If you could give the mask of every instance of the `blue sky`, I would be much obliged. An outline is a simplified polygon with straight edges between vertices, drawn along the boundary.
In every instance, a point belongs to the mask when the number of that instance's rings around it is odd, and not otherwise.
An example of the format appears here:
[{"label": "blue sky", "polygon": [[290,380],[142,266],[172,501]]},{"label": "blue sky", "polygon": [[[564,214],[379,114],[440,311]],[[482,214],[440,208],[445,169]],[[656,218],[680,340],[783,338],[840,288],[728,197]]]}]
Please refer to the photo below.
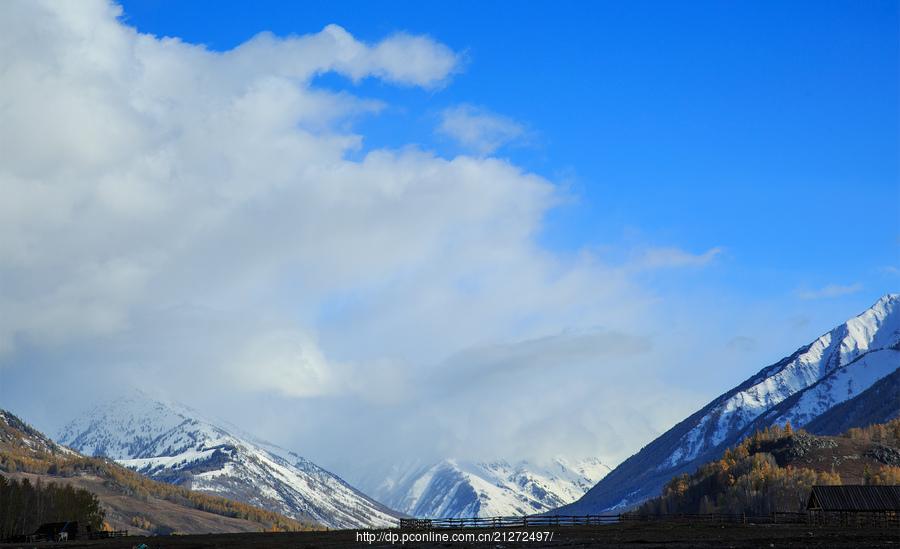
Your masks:
[{"label": "blue sky", "polygon": [[[750,295],[783,296],[832,284],[864,287],[864,303],[896,285],[897,276],[884,270],[899,263],[898,188],[898,6],[896,2],[530,2],[513,5],[504,2],[355,2],[124,2],[126,21],[140,30],[228,50],[266,29],[282,36],[315,32],[334,22],[367,42],[397,31],[426,34],[466,55],[462,70],[442,89],[432,91],[388,86],[370,79],[353,88],[363,95],[382,99],[390,105],[387,112],[359,123],[368,148],[418,143],[450,155],[460,151],[432,131],[440,110],[458,103],[474,104],[522,122],[530,132],[525,143],[499,151],[520,166],[571,185],[577,200],[550,213],[542,239],[555,249],[571,250],[633,239],[680,246],[698,252],[717,245],[727,248],[726,259],[704,284],[726,284]],[[336,88],[349,87],[346,78],[327,74],[318,84]]]},{"label": "blue sky", "polygon": [[[8,67],[0,76],[0,194],[0,306],[0,356],[5,404],[51,433],[83,406],[83,394],[133,384],[231,421],[352,477],[364,464],[348,461],[347,440],[368,444],[372,459],[388,463],[402,456],[509,459],[593,455],[615,464],[706,402],[900,287],[900,183],[898,179],[898,6],[896,2],[132,2],[10,3],[0,25]],[[50,378],[46,402],[26,396]],[[407,444],[380,444],[396,433]]]}]

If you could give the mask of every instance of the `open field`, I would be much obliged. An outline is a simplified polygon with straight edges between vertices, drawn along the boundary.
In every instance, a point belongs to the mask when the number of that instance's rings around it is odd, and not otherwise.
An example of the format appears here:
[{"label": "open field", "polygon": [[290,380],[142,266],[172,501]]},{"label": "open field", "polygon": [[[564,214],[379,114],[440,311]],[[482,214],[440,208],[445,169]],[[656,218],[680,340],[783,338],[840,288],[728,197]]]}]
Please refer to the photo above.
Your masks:
[{"label": "open field", "polygon": [[[405,547],[428,548],[536,548],[540,547],[671,548],[833,548],[900,547],[900,533],[890,529],[863,529],[793,525],[701,525],[656,523],[652,524],[624,524],[588,527],[553,528],[553,541],[473,542],[408,542]],[[130,548],[145,542],[151,549],[212,548],[235,549],[246,547],[263,549],[300,548],[379,547],[383,548],[401,545],[385,541],[369,543],[357,540],[357,533],[353,531],[332,531],[326,532],[218,534],[143,538],[139,537],[90,541],[71,541],[66,543],[14,544],[0,544],[0,548],[24,547],[107,548]],[[490,534],[495,531],[508,535],[517,529],[496,530],[471,528],[463,530],[437,529],[442,534]],[[383,531],[368,531],[377,534],[385,532],[400,534],[422,533],[422,531]]]}]

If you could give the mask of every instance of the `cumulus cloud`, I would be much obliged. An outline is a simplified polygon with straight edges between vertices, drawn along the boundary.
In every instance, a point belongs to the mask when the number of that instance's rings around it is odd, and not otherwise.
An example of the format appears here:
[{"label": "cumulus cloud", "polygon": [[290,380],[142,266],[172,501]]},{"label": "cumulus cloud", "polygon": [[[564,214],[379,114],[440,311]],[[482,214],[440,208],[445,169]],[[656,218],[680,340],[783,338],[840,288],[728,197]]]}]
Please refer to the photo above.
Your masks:
[{"label": "cumulus cloud", "polygon": [[863,289],[862,284],[856,283],[848,285],[830,284],[819,289],[807,290],[798,290],[797,295],[800,299],[807,300],[813,300],[834,298],[857,293]]},{"label": "cumulus cloud", "polygon": [[[364,245],[367,254],[378,252],[371,239],[399,243],[418,220],[407,214],[406,223],[371,231],[364,224],[384,221],[392,204],[413,204],[428,186],[443,186],[442,173],[404,188],[394,171],[435,160],[415,153],[370,155],[361,166],[343,162],[343,154],[360,144],[357,136],[333,132],[328,123],[357,111],[360,100],[310,89],[308,82],[314,74],[330,70],[356,78],[375,76],[398,82],[428,86],[445,79],[455,65],[455,56],[444,46],[422,37],[395,36],[373,46],[363,45],[338,26],[330,26],[318,34],[282,40],[263,34],[224,55],[173,40],[157,40],[118,23],[118,7],[95,1],[81,6],[10,4],[11,17],[4,17],[4,51],[13,53],[5,63],[2,95],[4,126],[0,133],[3,158],[0,190],[6,198],[0,223],[0,250],[9,282],[3,305],[12,312],[0,326],[0,339],[8,349],[14,337],[41,339],[104,333],[124,327],[128,310],[146,299],[150,285],[172,300],[187,300],[209,286],[210,269],[223,268],[238,276],[265,276],[293,258],[312,265],[311,248],[332,257],[342,246],[348,257]],[[382,254],[384,269],[410,259],[401,244],[394,255]],[[439,216],[424,231],[446,232],[448,218]],[[534,180],[535,198],[550,184]],[[244,253],[242,260],[227,253]]]},{"label": "cumulus cloud", "polygon": [[503,146],[521,139],[526,135],[526,128],[521,124],[510,118],[470,105],[461,105],[443,110],[441,114],[441,119],[437,132],[453,139],[465,148],[481,155],[487,155],[493,153]]},{"label": "cumulus cloud", "polygon": [[[332,461],[348,453],[348,440],[368,441],[385,460],[399,452],[529,452],[515,437],[554,437],[541,428],[549,418],[568,416],[578,450],[623,456],[677,417],[690,399],[668,389],[665,406],[653,396],[652,365],[666,362],[647,325],[657,298],[632,279],[632,266],[606,264],[590,253],[561,256],[539,246],[536,238],[546,213],[561,200],[556,184],[487,154],[523,134],[520,124],[467,107],[446,114],[447,130],[479,155],[444,158],[418,147],[366,150],[348,120],[380,111],[380,102],[315,87],[315,76],[327,72],[425,88],[441,87],[458,69],[459,55],[430,37],[398,34],[368,45],[334,24],[315,34],[283,38],[263,33],[227,52],[140,33],[120,21],[120,7],[97,0],[79,2],[8,2],[0,19],[0,284],[0,348],[4,401],[37,413],[41,404],[28,397],[36,383],[54,379],[59,394],[47,421],[61,423],[93,389],[125,382],[158,389],[246,425],[262,435]],[[672,249],[649,251],[639,261],[644,268],[704,265],[719,253],[717,247],[698,256]],[[377,443],[385,435],[405,443]]]},{"label": "cumulus cloud", "polygon": [[446,46],[427,37],[397,33],[373,45],[362,43],[340,26],[331,23],[318,34],[282,39],[268,32],[263,32],[226,55],[243,70],[260,75],[280,75],[305,80],[322,73],[335,72],[358,81],[366,77],[374,77],[397,84],[430,87],[440,86],[458,67],[459,57]]}]

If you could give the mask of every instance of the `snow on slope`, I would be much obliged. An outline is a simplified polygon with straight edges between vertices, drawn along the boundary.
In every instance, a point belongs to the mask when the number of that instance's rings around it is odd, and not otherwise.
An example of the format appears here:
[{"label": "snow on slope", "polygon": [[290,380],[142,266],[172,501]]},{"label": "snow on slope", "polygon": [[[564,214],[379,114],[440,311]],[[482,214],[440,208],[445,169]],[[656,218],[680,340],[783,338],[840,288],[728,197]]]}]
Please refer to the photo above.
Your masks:
[{"label": "snow on slope", "polygon": [[[860,361],[860,367],[849,370],[842,368],[872,350],[888,348],[896,344],[900,335],[900,314],[896,314],[900,295],[892,294],[883,297],[868,310],[824,335],[788,359],[764,370],[742,388],[723,400],[705,415],[699,423],[682,438],[682,444],[660,465],[660,469],[670,468],[692,460],[705,451],[718,446],[731,436],[742,430],[764,412],[777,405],[795,393],[803,390],[840,369],[844,369],[843,384],[856,383],[855,392],[863,390],[894,369],[885,369],[892,363],[896,369],[900,364],[892,351],[885,351],[877,361],[882,366],[876,369],[881,374],[874,378],[866,372],[868,361]],[[855,393],[840,395],[832,393],[829,401],[819,403],[819,414],[834,404],[851,398]],[[797,411],[795,425],[801,425],[813,417]]]},{"label": "snow on slope", "polygon": [[881,298],[866,311],[828,332],[784,359],[764,369],[738,386],[720,396],[653,441],[621,464],[575,503],[554,511],[561,514],[577,514],[603,512],[627,508],[658,494],[661,487],[675,474],[688,471],[720,454],[723,449],[756,429],[790,420],[797,428],[803,426],[834,407],[863,392],[900,368],[900,294],[889,294]]},{"label": "snow on slope", "polygon": [[10,412],[0,408],[0,445],[9,448],[14,448],[27,455],[38,457],[45,455],[64,456],[76,456],[77,453],[54,442]]},{"label": "snow on slope", "polygon": [[900,418],[900,367],[855,397],[830,409],[805,425],[804,429],[814,434],[834,435],[845,432],[853,427],[878,423],[885,423],[894,419]]},{"label": "snow on slope", "polygon": [[575,500],[610,470],[597,459],[589,459],[571,463],[558,457],[549,464],[541,466],[522,461],[514,465],[502,460],[486,463],[479,463],[449,459],[433,464],[409,468],[385,479],[380,486],[374,487],[372,493],[387,504],[412,516],[433,518],[510,516],[540,513]]},{"label": "snow on slope", "polygon": [[195,411],[181,405],[159,402],[137,391],[133,394],[101,404],[88,414],[73,421],[62,430],[59,441],[85,454],[109,457],[154,479],[186,486],[193,490],[217,494],[279,512],[298,519],[310,519],[332,528],[350,528],[395,525],[397,514],[354,489],[338,477],[292,452],[238,433],[237,429],[225,429],[203,418]]},{"label": "snow on slope", "polygon": [[895,371],[900,365],[900,351],[891,349],[882,349],[867,353],[851,363],[832,372],[813,385],[800,392],[788,408],[777,407],[771,412],[765,414],[765,422],[770,425],[790,423],[797,426],[803,426],[836,405],[852,398],[869,388],[879,380]]}]

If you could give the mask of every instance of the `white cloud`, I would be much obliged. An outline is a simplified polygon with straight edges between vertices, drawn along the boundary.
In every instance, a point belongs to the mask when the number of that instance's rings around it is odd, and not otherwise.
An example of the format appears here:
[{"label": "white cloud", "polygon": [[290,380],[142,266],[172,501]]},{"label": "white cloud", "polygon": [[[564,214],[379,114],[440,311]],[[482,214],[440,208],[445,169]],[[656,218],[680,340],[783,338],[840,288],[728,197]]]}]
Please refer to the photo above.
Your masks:
[{"label": "white cloud", "polygon": [[307,397],[320,396],[341,390],[338,378],[340,365],[329,364],[314,339],[306,334],[301,334],[291,330],[255,334],[230,362],[231,374],[236,382],[248,390],[278,392],[291,397]]},{"label": "white cloud", "polygon": [[[514,438],[548,418],[574,414],[582,448],[619,445],[609,453],[621,457],[679,416],[686,398],[669,389],[667,403],[654,398],[662,384],[649,381],[655,364],[674,362],[648,351],[656,297],[633,280],[633,265],[607,265],[591,254],[556,255],[535,241],[545,214],[561,200],[553,182],[497,158],[461,156],[449,160],[415,147],[359,153],[362,139],[347,121],[380,110],[379,102],[313,87],[314,76],[331,70],[354,80],[371,77],[402,85],[438,88],[458,69],[458,55],[427,36],[393,35],[375,44],[364,44],[336,25],[310,35],[286,38],[262,34],[226,53],[142,34],[118,21],[119,7],[101,2],[22,2],[5,3],[0,33],[0,279],[0,361],[4,366],[4,402],[51,378],[80,398],[104,383],[139,382],[268,430],[264,436],[301,441],[312,455],[347,455],[347,443],[391,431],[433,435],[430,451],[519,449]],[[482,156],[523,134],[520,125],[482,111],[463,110],[456,136]],[[641,268],[704,265],[720,252],[715,248],[697,256],[673,249],[649,251],[640,258]],[[385,443],[379,453],[414,451]],[[559,380],[552,372],[568,369],[574,374]],[[479,429],[479,414],[496,414]],[[457,410],[469,433],[452,420]],[[439,393],[427,383],[442,378]],[[473,388],[472,377],[489,380]],[[20,398],[19,406],[42,405]],[[497,372],[507,369],[513,384]]]},{"label": "white cloud", "polygon": [[701,267],[709,264],[724,251],[720,246],[712,248],[700,254],[694,254],[675,247],[659,247],[644,250],[638,254],[632,262],[632,267],[639,270],[647,270],[669,268]]},{"label": "white cloud", "polygon": [[833,298],[857,293],[863,289],[862,284],[856,283],[848,285],[830,284],[821,288],[813,290],[798,290],[797,295],[800,299],[809,300],[813,300]]},{"label": "white cloud", "polygon": [[369,45],[358,41],[342,27],[332,24],[317,34],[283,39],[264,31],[246,43],[226,54],[240,71],[252,74],[275,74],[305,80],[324,72],[336,72],[357,81],[370,76],[398,84],[431,87],[440,86],[458,67],[459,57],[446,46],[424,36],[413,36],[402,33],[395,34],[374,45]]},{"label": "white cloud", "polygon": [[[343,161],[344,152],[358,145],[358,137],[335,132],[328,124],[354,113],[366,102],[347,96],[309,89],[308,78],[331,69],[357,79],[370,75],[397,82],[430,86],[442,81],[456,65],[451,50],[426,38],[397,35],[371,47],[361,43],[336,25],[317,34],[282,40],[264,34],[223,55],[180,42],[140,35],[116,21],[117,7],[95,2],[79,6],[31,3],[12,3],[2,31],[4,51],[16,53],[6,62],[3,85],[2,172],[0,190],[5,198],[0,225],[0,252],[9,283],[0,303],[19,314],[0,323],[0,338],[8,349],[13,336],[41,340],[49,335],[103,333],[124,325],[128,308],[140,306],[151,284],[174,300],[191,300],[215,268],[253,270],[298,258],[312,260],[310,247],[331,256],[332,246],[355,245],[369,228],[342,224],[340,209],[344,204],[375,223],[393,205],[407,200],[428,182],[392,194],[384,187],[398,184],[393,172],[416,155],[371,155],[362,167]],[[382,235],[381,244],[404,241],[400,224]],[[445,230],[449,211],[433,220],[435,232]],[[252,253],[257,263],[227,256],[228,251]],[[404,262],[402,245],[388,261]],[[371,165],[374,177],[357,179]],[[325,236],[329,224],[342,226]],[[269,223],[260,221],[271,215],[281,216]]]},{"label": "white cloud", "polygon": [[524,126],[514,120],[471,105],[461,105],[446,109],[441,114],[441,120],[437,130],[441,134],[451,137],[465,148],[481,155],[487,155],[493,153],[503,146],[522,139],[526,134],[526,130]]}]

